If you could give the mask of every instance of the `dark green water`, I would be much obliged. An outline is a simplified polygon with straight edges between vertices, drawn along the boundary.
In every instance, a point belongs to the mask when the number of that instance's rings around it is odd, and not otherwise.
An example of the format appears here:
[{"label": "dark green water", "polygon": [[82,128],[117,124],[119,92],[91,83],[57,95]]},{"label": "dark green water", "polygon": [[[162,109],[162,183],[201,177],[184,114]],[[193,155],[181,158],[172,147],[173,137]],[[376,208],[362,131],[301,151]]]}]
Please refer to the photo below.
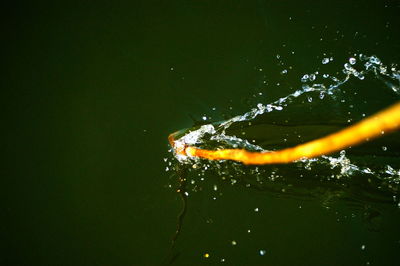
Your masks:
[{"label": "dark green water", "polygon": [[[1,22],[3,53],[2,92],[3,152],[0,235],[1,239],[0,265],[159,265],[170,262],[174,265],[224,264],[235,265],[398,265],[400,250],[400,209],[392,196],[398,197],[398,184],[381,184],[370,176],[354,175],[339,181],[325,180],[338,169],[317,166],[308,171],[303,165],[265,167],[259,176],[267,178],[277,171],[281,178],[260,184],[253,168],[222,164],[222,168],[239,181],[235,184],[214,165],[207,171],[192,169],[185,174],[170,169],[182,167],[174,162],[168,150],[167,135],[176,130],[191,127],[204,116],[219,121],[248,111],[258,103],[266,104],[292,93],[302,86],[301,77],[322,68],[321,59],[333,56],[333,61],[324,67],[332,75],[337,73],[354,53],[376,55],[387,65],[400,63],[400,3],[396,1],[260,1],[132,1],[125,3],[30,3],[4,7]],[[305,125],[317,125],[318,132],[328,132],[327,126],[341,127],[346,124],[348,106],[332,99],[312,107],[296,103],[286,110],[291,123],[305,132],[314,132]],[[360,94],[339,93],[338,99],[352,102],[357,110],[351,115],[353,122],[399,100],[379,79],[369,78],[360,82],[356,80],[346,83],[345,91],[355,90]],[[400,169],[398,133],[347,153],[353,161],[377,171],[389,164],[395,169]],[[196,184],[187,184],[187,208],[179,235],[172,250],[171,245],[183,205],[181,195],[175,192],[181,175]],[[281,143],[281,139],[274,129],[269,140],[262,128],[249,128],[248,132],[267,147]],[[285,120],[285,112],[263,117],[258,123],[265,126]],[[288,140],[294,143],[306,140]]]}]

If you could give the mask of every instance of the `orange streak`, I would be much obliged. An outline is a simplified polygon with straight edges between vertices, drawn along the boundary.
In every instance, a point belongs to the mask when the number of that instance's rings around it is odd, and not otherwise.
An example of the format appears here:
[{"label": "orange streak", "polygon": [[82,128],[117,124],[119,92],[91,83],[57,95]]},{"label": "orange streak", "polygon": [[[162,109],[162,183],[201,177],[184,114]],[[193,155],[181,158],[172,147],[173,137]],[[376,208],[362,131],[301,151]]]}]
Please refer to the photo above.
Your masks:
[{"label": "orange streak", "polygon": [[[176,151],[177,154],[184,155],[212,160],[232,160],[244,163],[250,165],[250,164],[257,165],[270,164],[289,163],[304,158],[311,158],[335,152],[342,149],[368,141],[370,139],[378,137],[385,133],[394,131],[400,128],[400,102],[384,110],[342,130],[321,138],[293,147],[271,152],[252,152],[242,149],[231,149],[211,150],[201,149],[189,146],[184,147]],[[174,140],[175,132],[168,137],[172,147],[174,147],[175,138]]]}]

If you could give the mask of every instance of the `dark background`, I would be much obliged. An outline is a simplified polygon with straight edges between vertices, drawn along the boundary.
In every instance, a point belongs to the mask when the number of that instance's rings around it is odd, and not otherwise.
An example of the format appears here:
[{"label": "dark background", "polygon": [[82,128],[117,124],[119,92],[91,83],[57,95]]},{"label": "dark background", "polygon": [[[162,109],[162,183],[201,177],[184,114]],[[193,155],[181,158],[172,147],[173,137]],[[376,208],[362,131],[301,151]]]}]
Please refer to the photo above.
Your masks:
[{"label": "dark background", "polygon": [[[261,101],[268,103],[293,91],[302,74],[314,71],[325,54],[334,57],[338,72],[352,53],[376,54],[384,63],[399,63],[400,1],[138,1],[118,2],[86,1],[61,3],[60,1],[17,3],[2,7],[1,39],[2,43],[2,147],[3,152],[0,235],[1,240],[1,265],[160,265],[169,255],[170,245],[182,203],[178,194],[168,187],[173,181],[163,159],[169,157],[167,135],[173,131],[193,125],[193,121],[206,114],[216,120],[245,112],[255,103],[247,100],[255,93],[262,91],[268,95]],[[360,217],[349,219],[353,210],[328,211],[317,201],[299,202],[293,199],[281,199],[240,186],[231,186],[221,182],[224,196],[215,202],[207,191],[192,193],[188,200],[188,211],[177,249],[176,265],[217,264],[224,257],[228,265],[327,265],[396,265],[400,247],[398,225],[400,215],[398,209],[392,205],[381,207],[388,218],[381,222],[379,233],[369,230]],[[293,86],[263,86],[265,78],[272,84],[281,79],[277,54],[294,70],[284,80]],[[263,210],[259,216],[253,211],[257,206]],[[220,182],[211,176],[204,182]],[[201,257],[207,252],[211,253],[209,260]],[[258,255],[261,248],[268,253],[264,256]],[[254,233],[250,235],[246,232],[250,226]],[[239,242],[232,247],[231,240]]]}]

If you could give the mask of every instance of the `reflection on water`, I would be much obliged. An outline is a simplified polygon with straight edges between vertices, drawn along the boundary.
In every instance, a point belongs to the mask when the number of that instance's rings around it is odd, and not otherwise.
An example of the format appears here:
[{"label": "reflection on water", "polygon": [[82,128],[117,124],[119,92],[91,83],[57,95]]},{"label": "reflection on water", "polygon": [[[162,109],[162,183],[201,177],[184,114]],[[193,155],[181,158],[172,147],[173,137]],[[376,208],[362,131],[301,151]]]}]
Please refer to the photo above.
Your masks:
[{"label": "reflection on water", "polygon": [[[176,145],[195,145],[196,147],[213,149],[224,148],[242,148],[254,151],[276,150],[288,147],[320,137],[352,124],[399,100],[400,71],[393,65],[385,65],[378,57],[355,54],[343,64],[343,69],[333,72],[325,71],[324,67],[334,60],[333,57],[322,59],[320,67],[315,72],[303,74],[300,78],[301,86],[292,93],[266,104],[260,93],[254,108],[244,114],[235,116],[225,121],[205,124],[179,132]],[[319,158],[301,160],[289,165],[247,166],[229,161],[209,161],[175,154],[174,158],[167,159],[167,172],[185,168],[187,173],[178,177],[185,182],[183,198],[199,191],[211,191],[211,199],[215,200],[224,196],[224,186],[239,186],[270,195],[277,198],[294,199],[298,201],[317,201],[322,208],[328,209],[342,202],[349,210],[350,216],[360,215],[370,231],[380,231],[381,218],[380,205],[400,206],[399,196],[400,182],[400,138],[397,132],[357,147],[353,147],[330,156],[323,156]],[[282,75],[286,74],[289,69],[282,69]],[[260,249],[259,254],[264,255],[266,250]],[[170,187],[177,188],[172,180]]]}]

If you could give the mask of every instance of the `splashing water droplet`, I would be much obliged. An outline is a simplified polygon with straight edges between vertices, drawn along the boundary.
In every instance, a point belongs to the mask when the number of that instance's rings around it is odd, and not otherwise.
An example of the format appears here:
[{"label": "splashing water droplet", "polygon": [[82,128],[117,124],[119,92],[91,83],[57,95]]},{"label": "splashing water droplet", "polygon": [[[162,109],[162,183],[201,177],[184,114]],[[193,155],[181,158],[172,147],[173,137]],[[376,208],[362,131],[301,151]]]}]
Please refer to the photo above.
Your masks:
[{"label": "splashing water droplet", "polygon": [[302,82],[307,82],[308,78],[309,80],[309,76],[310,75],[307,74],[303,75],[303,77],[301,79]]},{"label": "splashing water droplet", "polygon": [[349,61],[350,64],[352,65],[356,64],[356,59],[354,58],[350,58]]},{"label": "splashing water droplet", "polygon": [[322,64],[328,64],[330,62],[329,58],[323,58],[322,60]]}]

